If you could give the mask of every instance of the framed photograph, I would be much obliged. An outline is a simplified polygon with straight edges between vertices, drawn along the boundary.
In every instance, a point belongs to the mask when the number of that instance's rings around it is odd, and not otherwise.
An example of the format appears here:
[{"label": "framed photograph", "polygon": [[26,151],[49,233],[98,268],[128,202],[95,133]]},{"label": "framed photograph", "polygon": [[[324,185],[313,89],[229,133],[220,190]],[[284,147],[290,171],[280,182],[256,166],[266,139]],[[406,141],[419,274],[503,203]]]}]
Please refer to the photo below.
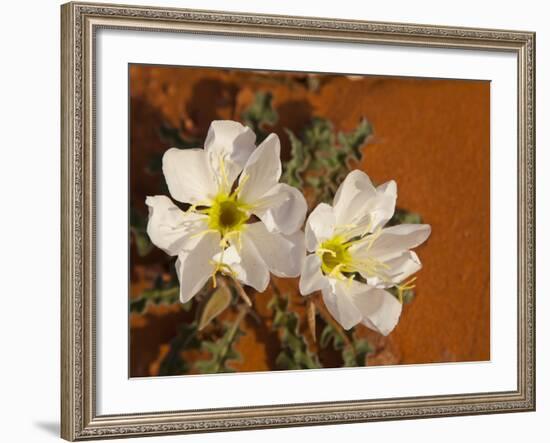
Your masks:
[{"label": "framed photograph", "polygon": [[527,411],[535,409],[535,102],[535,34],[526,32],[82,3],[62,5],[62,438],[73,440]]}]

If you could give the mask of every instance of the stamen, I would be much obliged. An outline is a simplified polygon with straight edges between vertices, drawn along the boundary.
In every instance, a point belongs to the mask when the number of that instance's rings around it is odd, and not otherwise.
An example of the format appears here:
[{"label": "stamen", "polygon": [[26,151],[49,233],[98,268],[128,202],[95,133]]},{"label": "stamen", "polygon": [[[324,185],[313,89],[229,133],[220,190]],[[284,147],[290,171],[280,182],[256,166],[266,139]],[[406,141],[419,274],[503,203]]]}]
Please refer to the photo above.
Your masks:
[{"label": "stamen", "polygon": [[242,232],[240,231],[231,231],[226,234],[223,239],[227,243],[225,244],[227,247],[230,237],[236,236],[237,238],[237,245],[238,243],[237,250],[240,252],[242,249]]},{"label": "stamen", "polygon": [[367,258],[365,259],[359,260],[355,260],[354,259],[353,264],[358,270],[364,267],[365,268],[377,268],[390,269],[389,265],[381,261],[371,258]]},{"label": "stamen", "polygon": [[401,304],[403,304],[403,296],[405,291],[414,289],[416,286],[412,284],[415,280],[416,282],[417,277],[416,276],[405,283],[396,286],[398,298]]},{"label": "stamen", "polygon": [[[237,278],[237,273],[232,269],[230,265],[220,262],[222,261],[217,262],[211,259],[210,263],[216,266],[212,275],[213,282],[213,286],[215,289],[217,284],[215,274],[219,272],[230,277],[234,281],[237,291],[239,295],[244,301],[248,306],[252,306],[252,303],[246,292],[240,282]],[[223,258],[223,250],[222,252],[222,260]]]},{"label": "stamen", "polygon": [[368,236],[370,230],[371,224],[370,224],[364,229],[363,229],[362,233],[357,236],[347,233],[347,238],[360,237],[355,240],[346,241],[346,245],[349,249],[349,247],[360,244],[368,244],[366,251],[370,250],[373,244],[378,238],[382,232],[382,228],[378,227],[376,231]]},{"label": "stamen", "polygon": [[233,192],[232,195],[238,196],[240,193],[245,183],[249,180],[250,176],[248,174],[242,173],[240,179],[239,178],[239,183],[238,185]]},{"label": "stamen", "polygon": [[336,252],[330,249],[323,248],[319,248],[316,250],[316,254],[321,256],[326,253],[327,253],[333,256],[334,257],[336,257]]},{"label": "stamen", "polygon": [[[361,233],[361,237],[365,237],[371,230],[372,226],[372,217],[369,217],[369,222],[367,226],[365,228],[362,234]],[[380,226],[378,230],[381,231],[381,230]]]},{"label": "stamen", "polygon": [[211,205],[211,201],[199,201],[192,205],[185,211],[183,212],[188,213],[208,213],[206,212],[209,208],[201,210],[197,210],[197,207],[202,206],[207,206]]},{"label": "stamen", "polygon": [[216,273],[215,271],[212,275],[212,280],[213,288],[215,289],[217,288],[217,284]]},{"label": "stamen", "polygon": [[341,269],[345,266],[343,263],[340,263],[333,268],[330,273],[329,276],[334,277],[339,280],[344,280],[345,278],[340,270]]},{"label": "stamen", "polygon": [[220,261],[210,260],[209,261],[214,267],[211,277],[212,278],[213,288],[217,288],[217,283],[216,274],[219,272],[225,275],[230,275],[233,279],[236,273],[231,267],[231,266],[227,264],[222,262],[223,260],[223,255],[224,251],[222,250],[221,254]]},{"label": "stamen", "polygon": [[363,241],[364,237],[368,235],[371,230],[372,226],[372,220],[370,220],[366,226],[362,227],[363,224],[360,225],[356,223],[339,225],[335,226],[335,232],[339,232],[339,235],[343,236],[347,239],[351,239],[356,237],[360,237],[358,239],[347,243],[350,245]]},{"label": "stamen", "polygon": [[371,258],[367,258],[360,260],[353,260],[348,267],[349,267],[352,272],[358,272],[366,275],[369,277],[377,277],[387,283],[391,280],[388,275],[381,270],[387,270],[391,267],[385,263],[375,259]]},{"label": "stamen", "polygon": [[415,282],[417,279],[416,275],[415,277],[411,279],[405,283],[398,285],[398,288],[400,288],[404,290],[408,290],[413,289],[417,286],[411,283]]},{"label": "stamen", "polygon": [[226,190],[230,189],[230,186],[225,166],[225,157],[221,155],[220,154],[219,159],[220,171],[222,176],[223,182],[223,189],[227,189]]},{"label": "stamen", "polygon": [[367,247],[367,251],[369,251],[376,240],[378,239],[382,232],[382,228],[380,227],[378,227],[376,231],[371,235],[367,238],[369,238],[369,243]]}]

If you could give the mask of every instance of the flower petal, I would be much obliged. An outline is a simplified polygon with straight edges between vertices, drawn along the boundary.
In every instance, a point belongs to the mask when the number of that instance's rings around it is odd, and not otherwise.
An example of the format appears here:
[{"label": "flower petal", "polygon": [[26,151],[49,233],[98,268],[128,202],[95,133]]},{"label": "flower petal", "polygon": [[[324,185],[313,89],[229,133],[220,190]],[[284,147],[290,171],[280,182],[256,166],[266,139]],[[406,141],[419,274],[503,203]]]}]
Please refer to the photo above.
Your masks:
[{"label": "flower petal", "polygon": [[217,190],[215,181],[210,168],[207,156],[203,149],[185,149],[171,148],[165,152],[162,161],[162,166],[163,172],[170,194],[175,200],[186,203],[194,204],[207,201],[214,196]]},{"label": "flower petal", "polygon": [[264,292],[269,282],[269,271],[267,266],[262,259],[253,242],[247,237],[244,234],[241,239],[241,245],[232,245],[225,250],[222,259],[221,254],[214,259],[220,260],[231,268],[237,274],[237,279],[245,284],[254,288],[259,292]]},{"label": "flower petal", "polygon": [[220,251],[219,236],[213,233],[208,233],[200,237],[193,249],[179,254],[176,263],[176,270],[180,285],[180,302],[185,303],[191,299],[196,293],[200,291],[212,274],[214,269],[212,262],[213,257]]},{"label": "flower petal", "polygon": [[360,256],[365,253],[369,256],[381,261],[386,261],[400,256],[403,252],[416,247],[423,243],[429,236],[431,232],[431,225],[423,224],[402,224],[383,229],[370,248],[364,247],[365,243],[361,243],[351,248],[356,248],[355,252]]},{"label": "flower petal", "polygon": [[352,170],[346,177],[339,187],[334,198],[334,210],[336,217],[336,223],[339,225],[346,225],[355,224],[365,217],[365,204],[370,199],[376,197],[376,190],[367,174],[360,170]]},{"label": "flower petal", "polygon": [[394,284],[398,284],[404,281],[423,267],[416,253],[412,251],[407,251],[400,256],[386,262],[386,265],[390,267],[387,272],[390,276]]},{"label": "flower petal", "polygon": [[307,295],[319,290],[327,288],[329,284],[329,280],[325,277],[321,271],[321,258],[315,254],[311,254],[306,257],[303,263],[302,268],[299,285],[299,290],[302,295]]},{"label": "flower petal", "polygon": [[348,293],[349,291],[347,283],[332,279],[329,279],[330,285],[322,289],[323,300],[330,313],[334,318],[344,329],[348,330],[360,322],[362,318],[361,313],[354,303],[352,299]]},{"label": "flower petal", "polygon": [[277,134],[270,134],[252,153],[249,157],[239,181],[241,188],[239,198],[248,203],[253,203],[258,200],[279,182],[282,170],[280,158],[280,142]]},{"label": "flower petal", "polygon": [[368,210],[370,214],[370,222],[372,223],[371,230],[374,232],[380,227],[384,226],[392,217],[395,211],[395,207],[397,198],[397,185],[395,181],[391,180],[377,187],[377,197],[368,203],[370,203]]},{"label": "flower petal", "polygon": [[296,277],[300,274],[302,264],[305,254],[304,235],[302,231],[298,231],[288,236],[283,234],[269,232],[266,228],[264,224],[260,222],[246,225],[246,228],[242,235],[250,239],[264,262],[268,267],[270,272],[279,277]]},{"label": "flower petal", "polygon": [[320,203],[311,213],[308,218],[305,229],[305,235],[306,247],[308,251],[312,252],[316,250],[319,244],[333,236],[336,219],[333,208],[329,205],[325,203]]},{"label": "flower petal", "polygon": [[232,185],[246,163],[249,157],[255,148],[255,142],[256,136],[252,130],[238,122],[226,120],[220,120],[211,122],[205,142],[205,150],[219,183],[227,187],[226,192],[230,191]]},{"label": "flower petal", "polygon": [[362,277],[366,279],[369,286],[381,288],[388,288],[396,285],[402,282],[422,268],[421,262],[416,254],[412,251],[405,251],[400,255],[384,262],[385,267],[381,275],[374,276],[360,270],[359,271]]},{"label": "flower petal", "polygon": [[266,193],[262,197],[260,201],[254,202],[254,207],[252,211],[265,225],[270,232],[280,232],[284,234],[291,234],[300,229],[304,221],[307,209],[307,204],[303,195],[298,189],[283,183],[279,183],[273,187]]},{"label": "flower petal", "polygon": [[361,322],[366,326],[386,336],[394,329],[398,322],[402,309],[401,303],[390,293],[382,289],[376,288],[372,288],[362,283],[354,282],[350,289],[349,293],[355,305],[361,313],[362,317]]},{"label": "flower petal", "polygon": [[182,251],[194,247],[195,242],[194,237],[199,233],[207,229],[207,218],[205,215],[193,213],[186,213],[181,210],[166,196],[148,196],[146,199],[146,204],[149,208],[149,218],[147,226],[147,233],[153,244],[154,244],[165,252],[170,255],[176,255]]},{"label": "flower petal", "polygon": [[[364,234],[365,231],[372,232],[387,222],[392,216],[395,210],[395,204],[397,196],[397,187],[395,181],[390,181],[376,188],[372,184],[367,174],[359,170],[350,172],[338,190],[334,200],[334,208],[337,219],[337,225],[342,226],[348,237]],[[354,226],[351,230],[349,225]]]}]

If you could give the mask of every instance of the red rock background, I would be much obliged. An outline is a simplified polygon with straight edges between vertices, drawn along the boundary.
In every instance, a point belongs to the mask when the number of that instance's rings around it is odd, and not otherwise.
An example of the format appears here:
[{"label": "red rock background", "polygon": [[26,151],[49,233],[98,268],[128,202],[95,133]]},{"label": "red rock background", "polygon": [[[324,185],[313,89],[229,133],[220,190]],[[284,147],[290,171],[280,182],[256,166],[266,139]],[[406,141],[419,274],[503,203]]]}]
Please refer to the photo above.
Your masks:
[{"label": "red rock background", "polygon": [[[371,76],[357,77],[322,75],[317,77],[318,89],[311,89],[303,74],[133,65],[130,69],[131,203],[137,211],[146,215],[145,196],[162,193],[162,176],[147,174],[146,167],[152,154],[164,152],[169,146],[159,136],[159,127],[164,122],[202,140],[213,119],[238,119],[258,91],[270,91],[280,120],[272,130],[281,138],[284,157],[290,155],[288,138],[283,127],[299,133],[313,115],[330,119],[337,130],[352,131],[362,117],[367,117],[374,129],[374,134],[363,150],[364,156],[360,166],[377,184],[394,178],[398,185],[398,206],[421,214],[424,221],[432,226],[432,234],[428,242],[416,250],[424,266],[418,274],[415,300],[405,307],[399,325],[387,339],[362,328],[360,333],[369,337],[377,352],[368,359],[368,364],[410,364],[488,360],[490,356],[489,242],[490,238],[490,128],[490,86],[489,82]],[[159,363],[180,323],[190,318],[178,305],[152,306],[143,314],[131,314],[130,376],[156,375]],[[239,371],[274,370],[277,336],[271,329],[268,294],[255,294],[255,307],[264,321],[260,326],[248,318],[242,327],[245,333],[236,346],[244,359],[232,366]],[[163,258],[162,252],[157,250],[144,257],[138,257],[131,243],[131,298],[148,287]],[[278,285],[294,294],[291,299],[293,309],[303,313],[303,300],[297,293],[297,280],[277,280]],[[310,333],[303,322],[303,334]],[[225,315],[229,318],[235,313],[228,311]]]}]

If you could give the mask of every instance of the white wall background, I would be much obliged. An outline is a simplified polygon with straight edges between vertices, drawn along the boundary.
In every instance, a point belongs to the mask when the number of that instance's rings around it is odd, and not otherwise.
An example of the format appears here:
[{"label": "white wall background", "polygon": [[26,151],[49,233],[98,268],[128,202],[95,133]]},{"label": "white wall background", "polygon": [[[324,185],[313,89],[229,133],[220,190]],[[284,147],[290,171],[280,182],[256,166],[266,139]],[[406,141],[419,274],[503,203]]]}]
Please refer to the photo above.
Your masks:
[{"label": "white wall background", "polygon": [[[59,430],[59,102],[59,0],[28,0],[3,4],[0,31],[0,147],[1,154],[0,185],[2,208],[0,219],[0,242],[1,266],[0,295],[3,303],[0,312],[0,410],[1,414],[0,439],[7,442],[56,441]],[[534,413],[391,422],[186,436],[162,437],[139,441],[164,441],[215,442],[223,438],[224,442],[327,441],[363,441],[454,442],[491,440],[500,442],[525,441],[544,441],[550,415],[550,382],[547,377],[550,370],[550,355],[546,352],[550,329],[546,313],[550,312],[550,299],[543,272],[550,264],[550,235],[543,222],[550,214],[550,202],[544,190],[550,188],[550,175],[543,170],[550,162],[550,128],[544,124],[550,117],[550,61],[550,31],[545,3],[536,0],[483,2],[468,0],[441,2],[427,0],[362,2],[350,0],[327,1],[265,0],[260,2],[211,0],[126,0],[131,3],[181,7],[342,18],[529,30],[537,32],[538,175],[537,179],[538,259],[538,322],[537,333],[538,411]]]}]

